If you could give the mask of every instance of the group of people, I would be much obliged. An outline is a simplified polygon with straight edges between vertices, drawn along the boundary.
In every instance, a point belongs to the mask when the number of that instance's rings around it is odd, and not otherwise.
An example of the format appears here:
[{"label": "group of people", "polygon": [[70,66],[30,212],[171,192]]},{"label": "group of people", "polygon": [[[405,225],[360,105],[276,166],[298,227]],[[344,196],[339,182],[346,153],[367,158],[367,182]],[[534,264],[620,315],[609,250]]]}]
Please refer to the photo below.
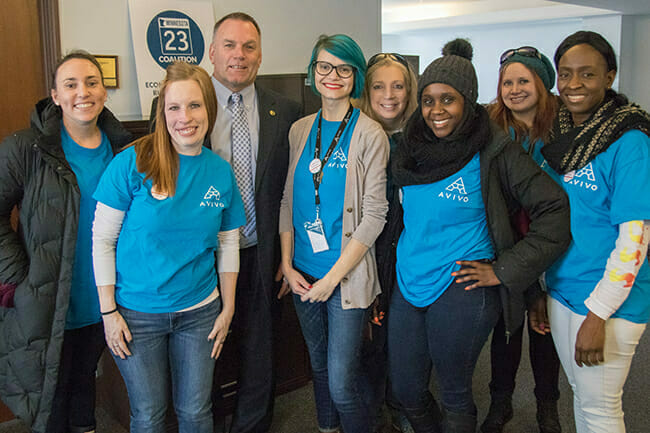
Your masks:
[{"label": "group of people", "polygon": [[[543,433],[561,432],[557,408],[560,363],[573,389],[577,432],[625,432],[620,398],[635,349],[650,317],[650,270],[646,257],[650,233],[650,116],[611,88],[617,71],[615,53],[602,35],[582,31],[565,38],[554,55],[555,66],[534,47],[511,48],[501,55],[497,98],[486,107],[478,103],[478,84],[469,41],[452,40],[418,78],[400,53],[378,53],[367,61],[359,45],[347,35],[320,36],[306,65],[312,90],[321,98],[321,110],[300,119],[300,105],[254,83],[261,60],[261,29],[251,16],[235,11],[216,22],[209,54],[214,70],[211,77],[200,67],[178,62],[168,66],[155,110],[155,130],[134,142],[107,108],[101,67],[89,53],[73,51],[57,64],[50,97],[38,102],[28,129],[9,136],[0,146],[0,396],[36,432],[95,432],[95,373],[99,357],[107,344],[128,389],[132,432],[162,432],[170,393],[181,433],[213,432],[211,400],[212,375],[234,317],[237,325],[231,338],[241,357],[238,398],[230,432],[269,432],[273,410],[274,376],[271,332],[279,299],[290,291],[310,357],[319,432],[371,433],[379,430],[385,402],[403,432],[475,433],[478,425],[471,380],[479,354],[491,334],[491,409],[479,428],[484,433],[501,432],[513,415],[512,400],[527,310],[539,429]],[[428,391],[432,369],[437,377],[439,401]],[[17,231],[11,227],[10,214],[17,209]],[[559,97],[552,94],[556,73]]]}]

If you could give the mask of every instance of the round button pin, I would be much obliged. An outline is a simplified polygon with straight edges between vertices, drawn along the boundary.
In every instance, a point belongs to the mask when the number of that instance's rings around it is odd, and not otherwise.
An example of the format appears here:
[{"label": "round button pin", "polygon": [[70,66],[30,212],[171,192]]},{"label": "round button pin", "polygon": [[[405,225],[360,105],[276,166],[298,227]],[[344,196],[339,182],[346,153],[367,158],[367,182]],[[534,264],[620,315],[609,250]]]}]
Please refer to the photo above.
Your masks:
[{"label": "round button pin", "polygon": [[320,159],[315,158],[315,159],[312,160],[309,165],[309,169],[310,173],[315,174],[319,172],[321,168],[322,164]]}]

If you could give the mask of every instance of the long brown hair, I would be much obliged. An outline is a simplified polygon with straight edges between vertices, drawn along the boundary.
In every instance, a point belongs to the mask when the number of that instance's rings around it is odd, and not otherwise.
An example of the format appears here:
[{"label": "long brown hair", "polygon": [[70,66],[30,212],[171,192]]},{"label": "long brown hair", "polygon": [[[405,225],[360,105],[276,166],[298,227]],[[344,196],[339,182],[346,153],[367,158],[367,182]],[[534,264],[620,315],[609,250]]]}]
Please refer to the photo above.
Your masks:
[{"label": "long brown hair", "polygon": [[366,78],[361,98],[355,102],[359,109],[365,114],[382,125],[385,128],[382,122],[376,115],[371,106],[370,95],[370,88],[372,85],[372,79],[374,74],[379,68],[387,66],[396,66],[403,74],[407,97],[406,105],[403,113],[400,117],[398,122],[399,128],[397,129],[402,129],[408,119],[418,106],[417,97],[417,79],[413,70],[409,67],[408,69],[401,63],[393,59],[390,55],[386,55],[384,58],[371,65],[366,72]]},{"label": "long brown hair", "polygon": [[165,111],[165,102],[166,92],[170,84],[177,81],[194,80],[200,87],[208,117],[208,129],[206,135],[210,136],[216,119],[217,109],[217,102],[213,86],[210,77],[201,67],[183,62],[176,62],[168,66],[165,77],[161,84],[159,97],[156,108],[156,120],[154,132],[131,143],[135,146],[137,170],[146,175],[144,181],[151,179],[153,185],[152,189],[159,193],[166,194],[170,197],[174,195],[179,168],[179,159],[178,154],[174,147],[166,124]]},{"label": "long brown hair", "polygon": [[509,133],[509,128],[512,127],[515,134],[515,141],[520,142],[527,136],[531,144],[538,140],[547,141],[549,136],[558,107],[558,100],[557,96],[549,92],[545,87],[541,79],[534,70],[523,64],[532,74],[535,88],[539,97],[535,116],[532,128],[529,130],[525,124],[514,117],[512,111],[504,105],[502,94],[502,88],[503,76],[508,66],[513,63],[509,63],[500,69],[497,93],[497,96],[487,108],[491,119],[496,123],[505,131]]}]

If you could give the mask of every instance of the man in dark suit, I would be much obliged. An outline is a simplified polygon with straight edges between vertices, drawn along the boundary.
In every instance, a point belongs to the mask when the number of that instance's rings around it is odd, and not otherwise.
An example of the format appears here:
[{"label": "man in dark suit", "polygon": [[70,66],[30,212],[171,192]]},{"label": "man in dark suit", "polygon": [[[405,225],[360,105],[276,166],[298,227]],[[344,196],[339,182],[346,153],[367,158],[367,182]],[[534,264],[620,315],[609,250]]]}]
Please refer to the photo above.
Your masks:
[{"label": "man in dark suit", "polygon": [[261,61],[261,34],[258,24],[247,14],[236,12],[223,17],[215,24],[209,54],[214,70],[212,79],[219,105],[214,130],[210,137],[212,150],[231,163],[245,204],[247,223],[241,231],[240,254],[240,270],[237,286],[234,332],[240,355],[239,387],[231,433],[268,432],[271,423],[274,395],[274,367],[272,345],[272,310],[286,290],[282,290],[282,276],[279,271],[280,255],[278,228],[279,210],[288,164],[288,132],[291,125],[300,115],[301,110],[299,104],[254,83]]}]

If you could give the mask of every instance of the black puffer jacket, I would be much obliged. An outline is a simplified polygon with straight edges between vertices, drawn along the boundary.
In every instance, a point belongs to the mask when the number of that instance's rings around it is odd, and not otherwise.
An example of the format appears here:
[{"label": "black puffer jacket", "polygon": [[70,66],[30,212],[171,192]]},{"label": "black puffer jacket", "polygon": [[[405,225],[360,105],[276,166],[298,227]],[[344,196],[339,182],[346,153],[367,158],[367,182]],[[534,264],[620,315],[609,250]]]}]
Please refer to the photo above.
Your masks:
[{"label": "black puffer jacket", "polygon": [[[480,152],[480,172],[482,195],[485,205],[489,233],[496,252],[496,260],[493,264],[494,272],[501,282],[500,293],[507,334],[512,333],[522,322],[526,306],[525,297],[539,277],[568,247],[571,241],[568,199],[562,188],[540,169],[534,161],[495,124],[491,123],[491,140]],[[395,280],[395,248],[403,227],[403,217],[396,190],[390,203],[388,221],[376,247],[381,285],[392,285]],[[510,216],[522,207],[526,210],[531,220],[529,231],[523,239],[516,232],[512,226]],[[404,136],[397,136],[398,147]]]},{"label": "black puffer jacket", "polygon": [[[16,133],[7,137],[0,146],[0,283],[17,284],[13,308],[0,308],[0,395],[4,403],[35,432],[45,432],[57,379],[60,354],[68,305],[77,231],[80,194],[75,176],[65,158],[60,139],[61,111],[48,97],[37,104],[31,118],[31,128]],[[110,140],[114,152],[129,142],[132,138],[107,108],[103,109],[97,122]],[[19,205],[19,234],[10,228],[10,212],[15,205]]]}]

